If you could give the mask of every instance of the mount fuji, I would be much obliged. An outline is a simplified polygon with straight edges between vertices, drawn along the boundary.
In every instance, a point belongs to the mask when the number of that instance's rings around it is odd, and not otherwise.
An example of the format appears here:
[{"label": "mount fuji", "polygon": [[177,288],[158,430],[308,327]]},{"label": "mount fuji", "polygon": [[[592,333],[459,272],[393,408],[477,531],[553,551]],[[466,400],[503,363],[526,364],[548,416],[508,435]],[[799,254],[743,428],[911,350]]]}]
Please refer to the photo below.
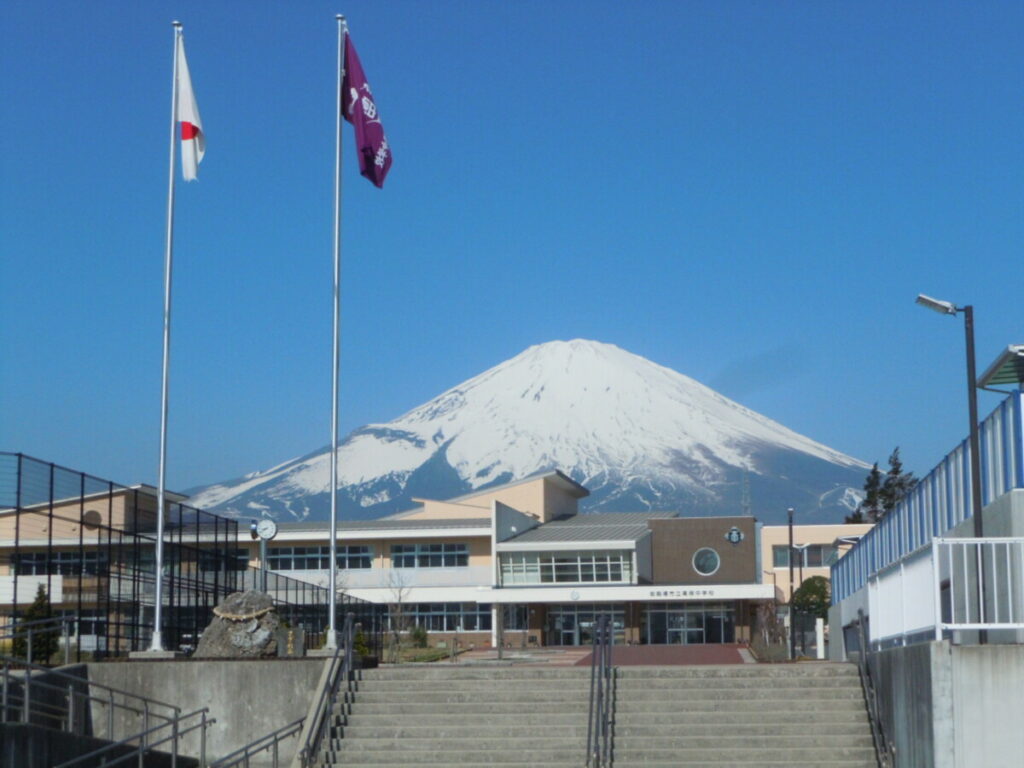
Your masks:
[{"label": "mount fuji", "polygon": [[[369,424],[350,433],[338,447],[340,517],[347,520],[376,518],[415,506],[414,497],[445,499],[525,477],[539,471],[559,469],[592,491],[581,503],[582,512],[674,510],[684,515],[740,514],[746,507],[763,522],[784,522],[786,507],[795,507],[806,521],[837,522],[857,505],[868,464],[820,444],[730,400],[693,379],[610,344],[576,339],[536,345],[385,424]],[[233,480],[192,490],[190,504],[221,514],[243,517],[271,516],[283,520],[323,520],[329,515],[329,446],[277,466]]]}]

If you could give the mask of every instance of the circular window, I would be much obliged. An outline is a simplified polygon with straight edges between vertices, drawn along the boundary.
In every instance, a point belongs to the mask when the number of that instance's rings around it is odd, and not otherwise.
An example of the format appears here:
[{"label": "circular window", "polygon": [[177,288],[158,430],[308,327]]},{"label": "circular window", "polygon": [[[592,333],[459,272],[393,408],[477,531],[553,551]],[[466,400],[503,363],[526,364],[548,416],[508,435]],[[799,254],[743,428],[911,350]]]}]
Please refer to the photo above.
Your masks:
[{"label": "circular window", "polygon": [[89,530],[96,530],[102,523],[102,516],[100,512],[96,510],[86,510],[82,516],[83,526]]},{"label": "circular window", "polygon": [[702,576],[709,576],[714,574],[720,568],[720,558],[717,552],[711,548],[701,548],[694,554],[692,563],[695,570]]}]

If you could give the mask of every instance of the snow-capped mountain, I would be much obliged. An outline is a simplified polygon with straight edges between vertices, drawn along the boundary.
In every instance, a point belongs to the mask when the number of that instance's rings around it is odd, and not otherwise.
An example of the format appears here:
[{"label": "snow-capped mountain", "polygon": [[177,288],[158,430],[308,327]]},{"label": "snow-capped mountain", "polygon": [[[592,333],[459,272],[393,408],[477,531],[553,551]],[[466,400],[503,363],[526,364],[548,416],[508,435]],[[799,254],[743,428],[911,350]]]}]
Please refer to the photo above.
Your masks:
[{"label": "snow-capped mountain", "polygon": [[[554,468],[564,471],[592,491],[581,507],[585,511],[678,510],[685,515],[739,514],[747,497],[753,514],[765,522],[781,522],[789,505],[798,508],[805,520],[837,522],[856,505],[868,465],[801,435],[726,398],[694,380],[610,344],[575,339],[537,345],[459,385],[389,423],[368,425],[351,432],[339,446],[339,504],[344,519],[374,518],[412,507],[412,497],[443,499]],[[190,504],[221,513],[249,517],[268,515],[285,520],[326,518],[329,508],[329,447],[242,478],[194,490]]]}]

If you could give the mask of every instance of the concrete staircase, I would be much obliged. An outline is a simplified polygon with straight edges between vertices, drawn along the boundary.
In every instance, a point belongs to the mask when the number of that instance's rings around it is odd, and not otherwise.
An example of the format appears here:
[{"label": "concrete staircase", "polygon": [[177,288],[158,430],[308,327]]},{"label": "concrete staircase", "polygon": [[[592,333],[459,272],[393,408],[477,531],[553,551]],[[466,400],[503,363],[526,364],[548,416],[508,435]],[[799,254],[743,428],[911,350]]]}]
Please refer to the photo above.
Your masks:
[{"label": "concrete staircase", "polygon": [[[843,664],[749,665],[658,667],[618,667],[615,693],[614,768],[662,768],[742,766],[764,768],[799,765],[820,768],[878,768],[856,666]],[[332,736],[323,756],[325,766],[372,766],[376,768],[406,768],[417,765],[504,768],[580,768],[584,765],[590,667],[489,667],[453,666],[442,664],[379,669],[363,672],[349,716],[334,712]]]},{"label": "concrete staircase", "polygon": [[762,768],[803,765],[819,768],[878,768],[859,675],[854,664],[803,664],[666,667],[618,667],[614,737],[614,768],[660,768],[694,766],[757,766]]},{"label": "concrete staircase", "polygon": [[334,713],[334,734],[325,757],[325,766],[372,766],[376,768],[408,768],[413,765],[518,768],[581,768],[585,757],[590,667],[559,667],[547,668],[451,666],[443,663],[363,671],[347,726],[339,713]]}]

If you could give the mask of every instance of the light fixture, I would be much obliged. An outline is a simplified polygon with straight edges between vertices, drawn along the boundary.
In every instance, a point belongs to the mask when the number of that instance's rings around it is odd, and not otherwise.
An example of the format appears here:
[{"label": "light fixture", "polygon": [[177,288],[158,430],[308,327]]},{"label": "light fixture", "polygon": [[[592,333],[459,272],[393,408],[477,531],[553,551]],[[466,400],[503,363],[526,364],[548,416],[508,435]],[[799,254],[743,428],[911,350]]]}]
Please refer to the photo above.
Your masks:
[{"label": "light fixture", "polygon": [[916,299],[916,303],[937,312],[942,314],[955,315],[959,309],[953,303],[936,299],[923,294],[919,294]]}]

